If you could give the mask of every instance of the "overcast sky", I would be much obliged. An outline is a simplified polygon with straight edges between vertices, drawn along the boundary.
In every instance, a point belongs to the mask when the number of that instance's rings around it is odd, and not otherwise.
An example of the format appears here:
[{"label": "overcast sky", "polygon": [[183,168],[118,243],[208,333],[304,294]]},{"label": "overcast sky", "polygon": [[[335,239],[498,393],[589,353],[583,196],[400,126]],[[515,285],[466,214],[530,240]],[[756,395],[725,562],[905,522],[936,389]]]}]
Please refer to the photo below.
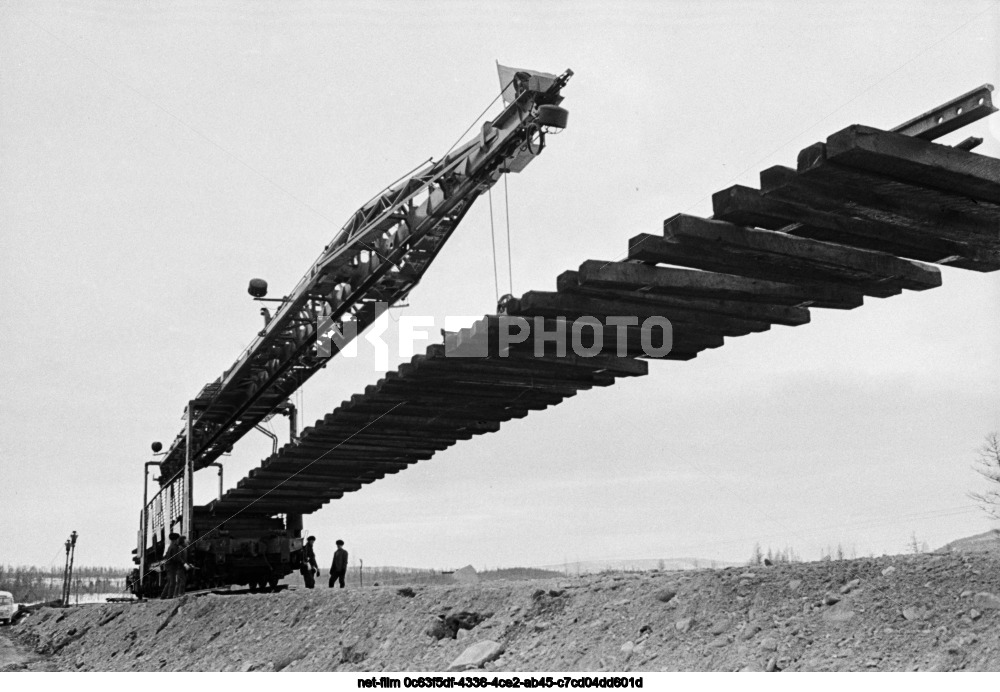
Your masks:
[{"label": "overcast sky", "polygon": [[[998,80],[1000,15],[995,2],[868,2],[851,3],[222,3],[0,2],[0,563],[61,565],[62,543],[71,530],[79,531],[78,562],[127,566],[135,542],[149,442],[174,438],[185,402],[228,367],[261,326],[258,307],[245,293],[249,277],[266,277],[275,296],[286,293],[355,208],[417,163],[443,153],[499,91],[494,62],[557,73],[571,67],[577,73],[564,92],[570,125],[526,171],[509,179],[513,291],[554,290],[556,276],[588,259],[621,259],[633,234],[660,232],[663,219],[679,212],[709,215],[711,193],[735,183],[757,186],[757,171],[776,164],[793,165],[799,150],[854,122],[889,128],[976,86]],[[305,519],[327,563],[337,537],[367,565],[433,567],[542,565],[582,559],[695,557],[745,561],[755,542],[814,558],[837,544],[860,555],[903,552],[912,535],[933,547],[992,527],[965,495],[981,485],[969,466],[983,437],[1000,426],[1000,276],[944,268],[943,288],[867,302],[856,311],[813,311],[812,324],[734,339],[690,362],[652,362],[649,376],[589,392],[370,485]],[[495,310],[488,204],[478,202],[409,300],[412,315],[480,315]],[[297,398],[309,423],[382,376],[362,354],[322,370]],[[270,451],[266,437],[252,433],[225,462],[229,486]],[[981,153],[1000,157],[1000,115],[941,141],[984,136]],[[494,192],[501,277],[507,276],[502,186]],[[196,475],[199,503],[213,496],[212,471]],[[284,418],[271,424],[286,439]]]}]

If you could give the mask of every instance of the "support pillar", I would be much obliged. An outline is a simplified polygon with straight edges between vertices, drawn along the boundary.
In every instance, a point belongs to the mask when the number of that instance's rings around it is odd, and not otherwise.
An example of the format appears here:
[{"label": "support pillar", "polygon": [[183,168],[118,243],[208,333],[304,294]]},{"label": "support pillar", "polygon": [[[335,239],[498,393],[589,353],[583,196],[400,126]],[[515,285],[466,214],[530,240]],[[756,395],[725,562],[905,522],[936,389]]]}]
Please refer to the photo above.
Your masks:
[{"label": "support pillar", "polygon": [[189,401],[186,421],[185,468],[185,506],[184,515],[185,523],[184,528],[189,547],[195,541],[194,528],[194,519],[193,478],[194,473],[193,434],[194,402]]},{"label": "support pillar", "polygon": [[136,594],[139,600],[143,600],[144,597],[143,586],[146,574],[146,557],[148,538],[148,526],[149,522],[148,511],[148,473],[150,466],[159,466],[160,462],[153,461],[144,463],[144,483],[143,506],[141,514],[141,518],[140,543],[138,552],[139,564],[139,575],[138,582],[136,586]]}]

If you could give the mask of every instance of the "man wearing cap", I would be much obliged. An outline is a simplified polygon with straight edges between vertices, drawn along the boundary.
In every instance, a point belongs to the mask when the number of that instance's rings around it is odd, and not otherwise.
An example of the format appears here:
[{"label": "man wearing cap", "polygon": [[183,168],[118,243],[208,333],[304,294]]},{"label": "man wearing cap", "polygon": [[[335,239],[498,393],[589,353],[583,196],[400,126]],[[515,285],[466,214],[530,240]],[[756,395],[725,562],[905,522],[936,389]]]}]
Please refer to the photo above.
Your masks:
[{"label": "man wearing cap", "polygon": [[306,588],[311,589],[315,587],[315,579],[320,573],[314,550],[315,537],[310,535],[303,549],[302,564],[300,568],[300,572],[303,576]]},{"label": "man wearing cap", "polygon": [[344,541],[338,539],[336,542],[337,548],[333,557],[333,561],[330,572],[329,587],[333,588],[336,581],[339,581],[340,588],[344,588],[348,562],[348,552],[343,549]]}]

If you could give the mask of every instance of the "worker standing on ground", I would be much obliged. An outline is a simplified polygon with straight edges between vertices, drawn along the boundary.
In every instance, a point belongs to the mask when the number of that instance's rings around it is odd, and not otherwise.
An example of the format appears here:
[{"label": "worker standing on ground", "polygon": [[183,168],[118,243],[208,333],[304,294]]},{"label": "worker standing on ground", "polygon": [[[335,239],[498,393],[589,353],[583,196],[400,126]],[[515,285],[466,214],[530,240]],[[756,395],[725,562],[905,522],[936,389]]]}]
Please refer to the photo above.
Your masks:
[{"label": "worker standing on ground", "polygon": [[186,587],[187,577],[187,571],[191,566],[188,562],[188,548],[186,536],[180,536],[177,542],[179,548],[175,556],[176,564],[175,571],[176,569],[175,584],[173,597],[177,598],[184,595]]},{"label": "worker standing on ground", "polygon": [[[166,577],[166,581],[160,595],[160,599],[165,599],[172,598],[176,589],[177,573],[174,566],[178,564],[177,557],[180,551],[179,540],[179,534],[171,532],[168,537],[170,542],[164,554],[162,565]],[[182,559],[179,564],[184,564]]]},{"label": "worker standing on ground", "polygon": [[336,541],[337,549],[334,554],[330,572],[329,587],[333,589],[335,581],[339,581],[340,588],[344,588],[348,562],[348,552],[343,549],[344,541],[339,539]]},{"label": "worker standing on ground", "polygon": [[311,589],[315,587],[315,577],[319,576],[320,572],[314,550],[315,536],[310,536],[307,540],[306,544],[303,549],[303,562],[300,571],[304,579],[306,588]]}]

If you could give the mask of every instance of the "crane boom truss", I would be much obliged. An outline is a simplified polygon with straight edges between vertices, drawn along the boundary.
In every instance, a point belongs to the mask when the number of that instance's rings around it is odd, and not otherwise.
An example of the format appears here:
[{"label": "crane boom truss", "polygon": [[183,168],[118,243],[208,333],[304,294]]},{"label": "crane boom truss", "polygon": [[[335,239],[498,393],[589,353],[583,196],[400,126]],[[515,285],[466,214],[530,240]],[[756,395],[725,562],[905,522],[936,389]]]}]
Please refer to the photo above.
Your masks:
[{"label": "crane boom truss", "polygon": [[[507,172],[520,172],[545,147],[545,134],[553,108],[560,111],[561,91],[573,73],[569,70],[559,76],[520,71],[503,91],[514,94],[496,119],[484,123],[478,136],[395,182],[355,212],[316,260],[247,349],[218,379],[205,386],[184,412],[185,421],[190,417],[191,463],[194,471],[210,464],[274,410],[347,344],[350,338],[337,340],[330,352],[317,352],[316,342],[320,323],[333,324],[340,335],[358,336],[386,310],[406,297],[419,281],[473,203]],[[188,433],[184,430],[173,440],[161,465],[161,484],[169,483],[181,473],[187,462]]]}]

